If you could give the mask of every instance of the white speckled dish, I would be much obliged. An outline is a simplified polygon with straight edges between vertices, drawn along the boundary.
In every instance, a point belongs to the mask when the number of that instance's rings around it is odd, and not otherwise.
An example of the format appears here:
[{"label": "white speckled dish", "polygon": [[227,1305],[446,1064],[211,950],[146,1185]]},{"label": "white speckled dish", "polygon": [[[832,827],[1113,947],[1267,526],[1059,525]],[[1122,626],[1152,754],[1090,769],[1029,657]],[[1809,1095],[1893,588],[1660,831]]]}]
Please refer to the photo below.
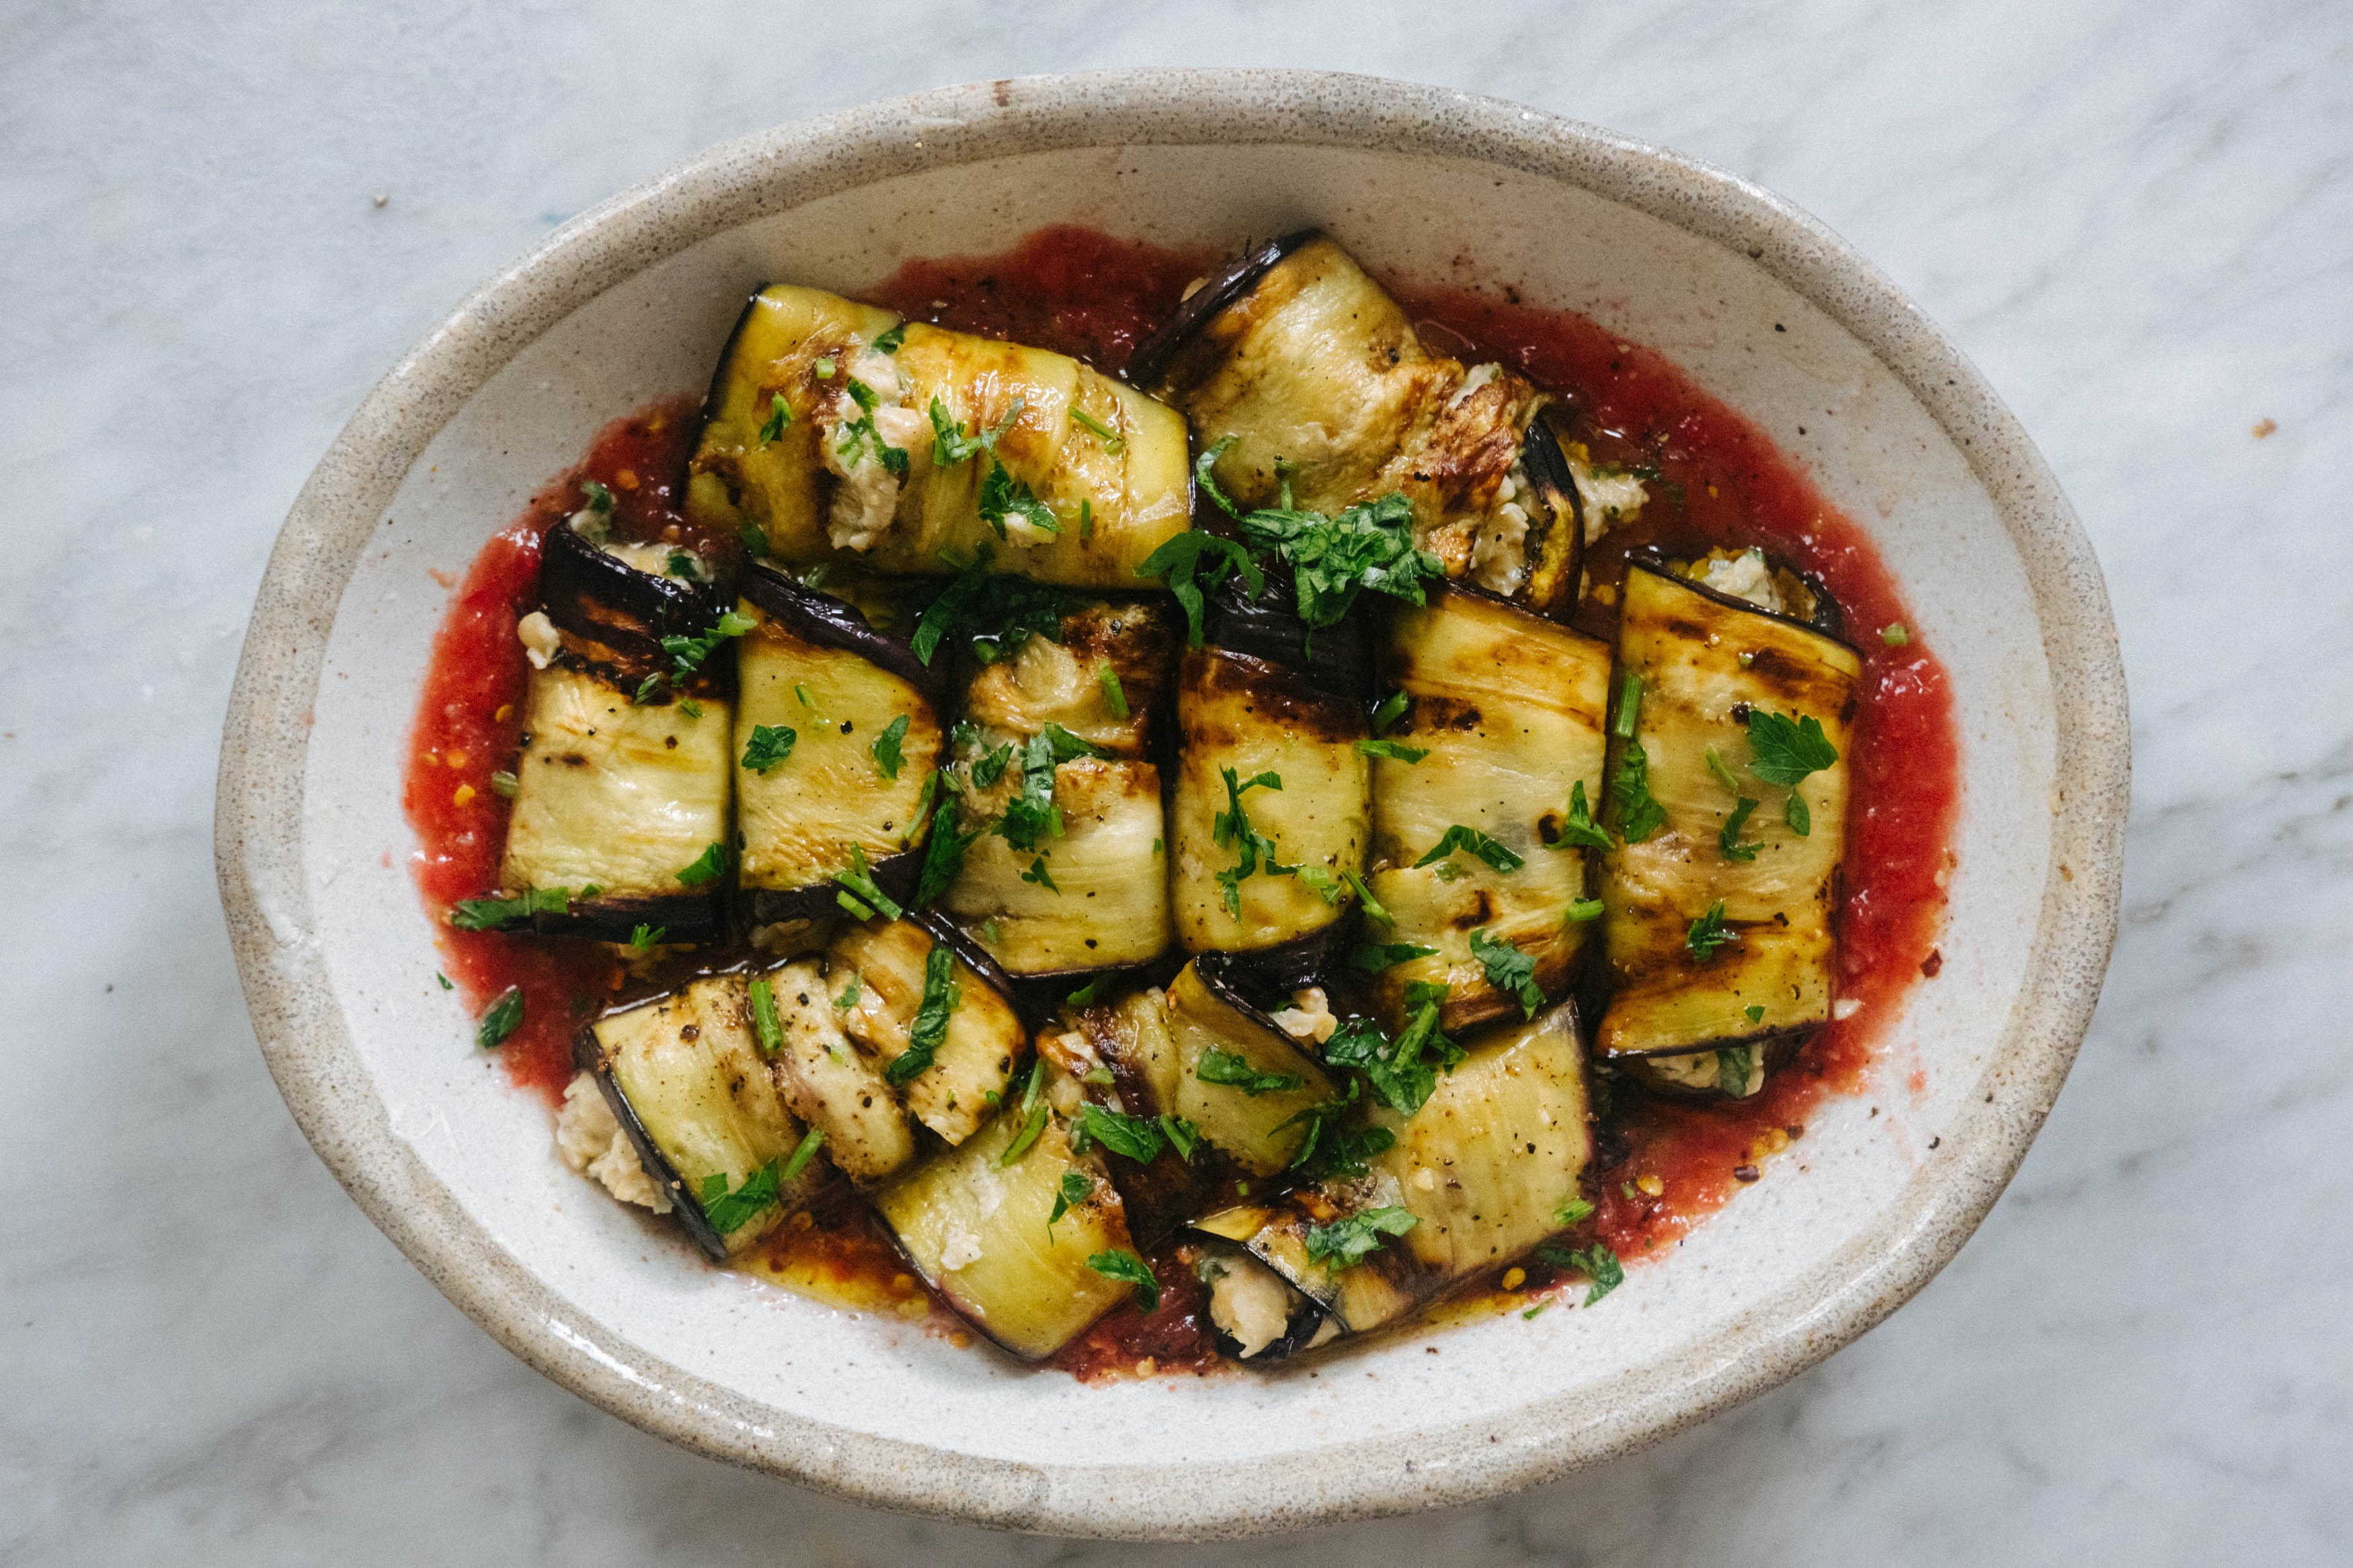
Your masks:
[{"label": "white speckled dish", "polygon": [[[706,1453],[872,1503],[1036,1531],[1139,1537],[1249,1533],[1463,1501],[1526,1485],[1650,1443],[1789,1378],[1879,1321],[1953,1256],[2010,1178],[2056,1094],[2094,1005],[2116,921],[2128,769],[2124,680],[2099,571],[2066,501],[2023,432],[1955,346],[1859,256],[1787,203],[1691,161],[1509,104],[1379,79],[1279,71],[1137,71],[950,89],[789,126],[712,151],[576,218],[456,308],[374,390],[322,461],[284,525],[249,628],[224,741],[216,827],[219,879],[255,1026],[272,1073],[318,1152],[373,1219],[465,1311],[545,1374],[637,1425]],[[453,572],[609,418],[654,395],[699,389],[745,293],[774,279],[858,291],[915,255],[997,250],[1038,225],[1070,220],[1166,243],[1218,242],[1322,224],[1380,271],[1435,282],[1459,264],[1656,346],[1772,435],[1876,538],[1954,680],[1966,788],[1942,974],[1915,991],[1872,1097],[1828,1104],[1802,1144],[1668,1259],[1638,1268],[1602,1310],[1493,1319],[1398,1339],[1290,1373],[1152,1380],[1096,1389],[720,1272],[559,1165],[545,1109],[480,1058],[457,1000],[435,987],[432,937],[409,877],[398,788],[406,732],[444,595],[427,571]]]}]

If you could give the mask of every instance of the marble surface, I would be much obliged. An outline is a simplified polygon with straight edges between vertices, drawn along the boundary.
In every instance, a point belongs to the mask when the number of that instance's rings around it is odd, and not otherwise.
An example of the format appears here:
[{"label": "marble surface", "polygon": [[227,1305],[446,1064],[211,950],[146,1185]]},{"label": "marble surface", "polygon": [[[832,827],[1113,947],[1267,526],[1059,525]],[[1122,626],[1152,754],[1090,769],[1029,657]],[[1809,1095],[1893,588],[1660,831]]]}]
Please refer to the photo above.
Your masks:
[{"label": "marble surface", "polygon": [[[2353,1371],[2345,1024],[2324,1005],[2353,904],[2353,12],[2322,4],[2157,0],[1968,6],[1490,4],[1465,23],[1420,5],[876,5],[854,8],[245,5],[12,6],[0,21],[0,483],[10,495],[0,684],[0,938],[19,959],[0,1091],[15,1200],[0,1215],[0,1560],[11,1562],[740,1563],[1482,1561],[1485,1563],[2342,1562],[2353,1554]],[[713,141],[806,112],[970,78],[1133,63],[1313,65],[1412,77],[1523,100],[1692,152],[1778,189],[1852,238],[1962,341],[2044,447],[2106,563],[2134,690],[2137,773],[2124,926],[2105,999],[2071,1083],[2010,1192],[1953,1266],[1895,1319],[1795,1384],[1642,1457],[1484,1507],[1225,1548],[1107,1547],[1006,1537],[871,1513],[672,1451],[547,1384],[470,1325],[375,1232],[311,1156],[263,1073],[228,963],[207,851],[216,737],[247,611],[276,526],[306,471],[374,377],[463,290],[569,214]]]}]

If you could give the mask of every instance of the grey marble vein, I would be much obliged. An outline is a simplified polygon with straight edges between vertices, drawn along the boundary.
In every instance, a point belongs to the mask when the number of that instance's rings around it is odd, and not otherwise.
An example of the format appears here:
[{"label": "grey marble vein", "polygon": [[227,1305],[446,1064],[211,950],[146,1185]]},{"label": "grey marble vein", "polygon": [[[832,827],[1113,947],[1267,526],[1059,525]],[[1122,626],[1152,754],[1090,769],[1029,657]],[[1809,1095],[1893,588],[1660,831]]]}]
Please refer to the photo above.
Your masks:
[{"label": "grey marble vein", "polygon": [[[2345,954],[2353,896],[2353,10],[2311,0],[1568,5],[881,3],[855,7],[225,4],[16,5],[0,21],[0,492],[7,495],[0,692],[0,942],[16,957],[0,1096],[15,1200],[0,1211],[0,1560],[28,1563],[2342,1563],[2353,1559],[2353,1249]],[[1145,63],[1308,65],[1406,76],[1523,100],[1689,151],[1779,189],[1850,237],[1960,338],[2044,446],[2106,563],[2134,689],[2137,769],[2125,925],[2106,996],[2073,1080],[2010,1194],[1953,1267],[1890,1323],[1793,1384],[1640,1458],[1490,1506],[1212,1550],[1029,1541],[867,1512],[672,1451],[545,1384],[464,1321],[368,1225],[311,1156],[261,1071],[223,942],[207,851],[214,748],[244,618],[276,525],[310,466],[373,378],[459,293],[573,212],[710,142],[806,112],[975,77]]]}]

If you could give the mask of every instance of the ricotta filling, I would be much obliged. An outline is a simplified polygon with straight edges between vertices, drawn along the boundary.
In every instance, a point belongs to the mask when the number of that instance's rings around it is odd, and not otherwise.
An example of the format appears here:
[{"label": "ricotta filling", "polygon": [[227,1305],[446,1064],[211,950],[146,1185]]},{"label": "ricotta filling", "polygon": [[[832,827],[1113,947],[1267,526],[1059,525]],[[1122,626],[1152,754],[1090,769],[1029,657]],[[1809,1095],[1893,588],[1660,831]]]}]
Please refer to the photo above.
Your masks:
[{"label": "ricotta filling", "polygon": [[549,616],[543,611],[534,610],[519,619],[517,629],[519,639],[533,669],[546,669],[561,646],[560,634]]},{"label": "ricotta filling", "polygon": [[1312,986],[1293,991],[1291,1006],[1271,1014],[1273,1021],[1287,1034],[1297,1039],[1313,1039],[1320,1044],[1329,1041],[1336,1032],[1339,1021],[1330,1009],[1329,1002],[1324,988]]},{"label": "ricotta filling", "polygon": [[1774,614],[1787,614],[1787,605],[1775,582],[1762,549],[1753,547],[1735,554],[1714,552],[1694,564],[1688,579],[1704,586],[1736,597]]},{"label": "ricotta filling", "polygon": [[1582,445],[1574,445],[1565,454],[1583,513],[1585,544],[1593,544],[1611,527],[1621,521],[1630,522],[1638,517],[1648,497],[1641,479],[1616,466],[1595,466]]},{"label": "ricotta filling", "polygon": [[566,1086],[554,1135],[558,1150],[568,1167],[598,1182],[616,1198],[665,1215],[673,1207],[666,1192],[643,1169],[634,1146],[619,1125],[593,1075],[583,1070]]},{"label": "ricotta filling", "polygon": [[1212,1323],[1235,1342],[1241,1359],[1253,1357],[1282,1338],[1288,1329],[1296,1292],[1271,1269],[1242,1255],[1207,1260],[1203,1271],[1209,1283],[1209,1311]]},{"label": "ricotta filling", "polygon": [[[1516,594],[1527,582],[1526,535],[1531,518],[1525,503],[1531,490],[1523,466],[1516,461],[1499,485],[1496,506],[1475,531],[1471,556],[1471,574],[1479,585],[1505,597]],[[1493,366],[1481,366],[1481,370],[1493,371]]]},{"label": "ricotta filling", "polygon": [[820,415],[819,447],[825,467],[838,478],[827,523],[832,545],[863,552],[871,550],[894,519],[902,481],[885,465],[863,426],[852,433],[849,428],[871,417],[873,437],[911,456],[920,450],[926,427],[923,415],[904,405],[905,392],[892,357],[865,348],[849,368],[849,378],[871,393],[876,403],[870,415],[847,386]]}]

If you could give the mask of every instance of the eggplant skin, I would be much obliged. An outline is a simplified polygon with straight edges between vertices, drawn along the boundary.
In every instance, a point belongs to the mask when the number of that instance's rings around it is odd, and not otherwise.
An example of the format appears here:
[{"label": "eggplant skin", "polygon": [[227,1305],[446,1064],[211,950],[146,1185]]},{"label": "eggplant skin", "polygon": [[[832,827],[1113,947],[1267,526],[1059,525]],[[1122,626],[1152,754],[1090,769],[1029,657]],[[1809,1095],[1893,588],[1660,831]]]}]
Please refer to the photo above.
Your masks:
[{"label": "eggplant skin", "polygon": [[[1050,1115],[1032,1146],[1008,1166],[1002,1162],[1022,1122],[1017,1102],[1004,1108],[961,1146],[940,1154],[892,1183],[876,1196],[874,1205],[918,1273],[981,1332],[1018,1358],[1041,1360],[1073,1340],[1127,1296],[1130,1288],[1087,1267],[1088,1257],[1132,1247],[1121,1198],[1097,1162],[1074,1155],[1062,1123]],[[1088,1183],[1087,1194],[1048,1226],[1064,1178],[1075,1174]]]},{"label": "eggplant skin", "polygon": [[[1222,492],[1245,508],[1277,504],[1286,471],[1294,505],[1327,514],[1398,491],[1414,507],[1416,542],[1444,560],[1450,578],[1472,573],[1481,533],[1503,517],[1530,424],[1546,400],[1525,378],[1499,367],[1471,368],[1425,351],[1403,310],[1331,239],[1319,236],[1286,251],[1226,307],[1202,320],[1173,352],[1146,363],[1161,374],[1148,384],[1186,416],[1207,442],[1236,437],[1215,466]],[[1554,598],[1561,595],[1556,561],[1547,580]]]},{"label": "eggplant skin", "polygon": [[[798,900],[771,900],[757,911],[773,919],[818,913],[836,904],[835,877],[852,870],[854,847],[881,879],[886,864],[898,895],[912,883],[927,826],[918,811],[925,783],[940,762],[944,738],[937,710],[923,690],[852,647],[822,646],[801,637],[747,597],[740,611],[759,623],[739,640],[739,696],[732,737],[743,887],[758,893],[807,893]],[[790,729],[796,737],[789,754],[763,772],[741,764],[756,727]],[[886,774],[872,748],[900,718],[908,721],[897,746],[901,760],[895,777]]]},{"label": "eggplant skin", "polygon": [[[1011,974],[1069,973],[1147,964],[1167,951],[1172,942],[1160,772],[1152,763],[1078,758],[1056,766],[1054,797],[1064,821],[1064,835],[1042,841],[1034,851],[1017,851],[1001,835],[986,834],[967,848],[959,877],[941,899],[941,905]],[[1023,879],[1041,858],[1054,887]]]},{"label": "eggplant skin", "polygon": [[[1435,955],[1393,966],[1376,984],[1377,995],[1393,1026],[1404,1022],[1403,994],[1415,982],[1449,985],[1440,1024],[1449,1033],[1522,1012],[1520,1000],[1492,986],[1471,942],[1476,930],[1536,958],[1535,983],[1550,999],[1565,994],[1574,979],[1588,925],[1566,920],[1567,906],[1586,897],[1588,850],[1562,843],[1562,826],[1577,785],[1593,811],[1600,809],[1611,655],[1607,643],[1482,595],[1448,589],[1422,607],[1400,606],[1389,621],[1387,674],[1410,705],[1385,737],[1425,753],[1417,763],[1377,757],[1371,763],[1373,890],[1394,921],[1379,941],[1436,949]],[[1485,833],[1522,858],[1520,868],[1505,873],[1463,853],[1426,868],[1413,865],[1456,824]]]},{"label": "eggplant skin", "polygon": [[[1605,1058],[1683,1054],[1767,1040],[1828,1022],[1837,974],[1834,916],[1847,805],[1848,763],[1862,664],[1854,650],[1799,622],[1767,613],[1638,563],[1629,567],[1621,600],[1620,664],[1643,682],[1634,741],[1646,753],[1650,792],[1666,811],[1662,828],[1605,857],[1603,936],[1611,995],[1599,1025],[1597,1047]],[[1786,822],[1787,790],[1747,773],[1753,752],[1743,718],[1753,709],[1818,720],[1839,761],[1800,781],[1812,830],[1800,837]],[[1744,824],[1743,841],[1762,846],[1751,861],[1726,858],[1718,839],[1737,798],[1706,763],[1711,748],[1757,806]],[[1702,963],[1688,947],[1690,927],[1719,903],[1733,940]]]},{"label": "eggplant skin", "polygon": [[537,589],[540,605],[558,628],[586,646],[611,651],[606,656],[637,672],[638,679],[669,664],[659,645],[662,636],[701,634],[717,620],[725,605],[712,587],[639,570],[581,536],[567,518],[549,529],[543,537]]},{"label": "eggplant skin", "polygon": [[[1022,575],[1063,585],[1134,590],[1134,568],[1167,538],[1189,526],[1191,504],[1187,435],[1180,415],[1065,355],[910,322],[894,355],[897,398],[883,401],[923,419],[934,401],[967,432],[1002,429],[992,454],[939,467],[928,438],[906,443],[907,472],[888,499],[889,516],[838,547],[830,520],[837,484],[819,443],[839,438],[841,373],[899,319],[819,290],[780,285],[763,290],[749,305],[714,378],[703,435],[691,466],[686,512],[698,524],[732,532],[754,523],[776,560],[797,564],[851,558],[889,573],[938,574],[944,549],[968,560],[986,548],[1012,552]],[[1050,510],[1056,531],[998,531],[980,512],[981,486],[997,464]],[[780,395],[794,416],[774,439],[760,439]],[[1077,416],[1114,433],[1107,442]]]},{"label": "eggplant skin", "polygon": [[516,765],[517,785],[501,871],[501,885],[512,889],[600,889],[607,900],[681,900],[678,908],[708,907],[707,896],[677,877],[729,837],[731,709],[716,697],[698,702],[699,714],[681,703],[634,704],[628,693],[561,661],[531,672],[525,700],[525,743]]},{"label": "eggplant skin", "polygon": [[1171,896],[1179,942],[1188,952],[1256,951],[1295,941],[1337,922],[1347,900],[1329,900],[1303,875],[1271,876],[1261,868],[1238,883],[1240,916],[1229,911],[1217,875],[1240,864],[1240,845],[1216,843],[1215,822],[1229,805],[1223,771],[1230,769],[1241,783],[1272,772],[1282,786],[1250,788],[1240,798],[1252,829],[1275,843],[1281,864],[1315,870],[1329,879],[1362,870],[1368,831],[1367,759],[1355,743],[1366,734],[1363,710],[1315,689],[1282,667],[1212,647],[1187,651],[1181,667],[1177,701],[1179,759],[1170,814]]},{"label": "eggplant skin", "polygon": [[683,1228],[716,1261],[746,1250],[820,1188],[829,1168],[815,1161],[781,1188],[778,1204],[729,1233],[721,1233],[706,1216],[700,1194],[706,1180],[723,1174],[732,1192],[769,1163],[788,1160],[804,1137],[804,1128],[786,1108],[754,1041],[744,975],[733,972],[695,980],[678,991],[609,1012],[583,1029],[575,1042],[575,1064],[594,1075],[649,1173],[668,1191]]},{"label": "eggplant skin", "polygon": [[[1388,1322],[1466,1279],[1520,1256],[1559,1228],[1556,1215],[1582,1194],[1595,1150],[1590,1096],[1575,1006],[1564,1002],[1520,1026],[1491,1035],[1450,1072],[1440,1073],[1432,1097],[1411,1120],[1378,1109],[1373,1121],[1394,1131],[1395,1142],[1361,1177],[1317,1183],[1263,1204],[1243,1205],[1200,1218],[1195,1228],[1243,1245],[1355,1333]],[[1307,1229],[1371,1207],[1406,1207],[1417,1223],[1356,1265],[1337,1268],[1308,1258]]]}]

